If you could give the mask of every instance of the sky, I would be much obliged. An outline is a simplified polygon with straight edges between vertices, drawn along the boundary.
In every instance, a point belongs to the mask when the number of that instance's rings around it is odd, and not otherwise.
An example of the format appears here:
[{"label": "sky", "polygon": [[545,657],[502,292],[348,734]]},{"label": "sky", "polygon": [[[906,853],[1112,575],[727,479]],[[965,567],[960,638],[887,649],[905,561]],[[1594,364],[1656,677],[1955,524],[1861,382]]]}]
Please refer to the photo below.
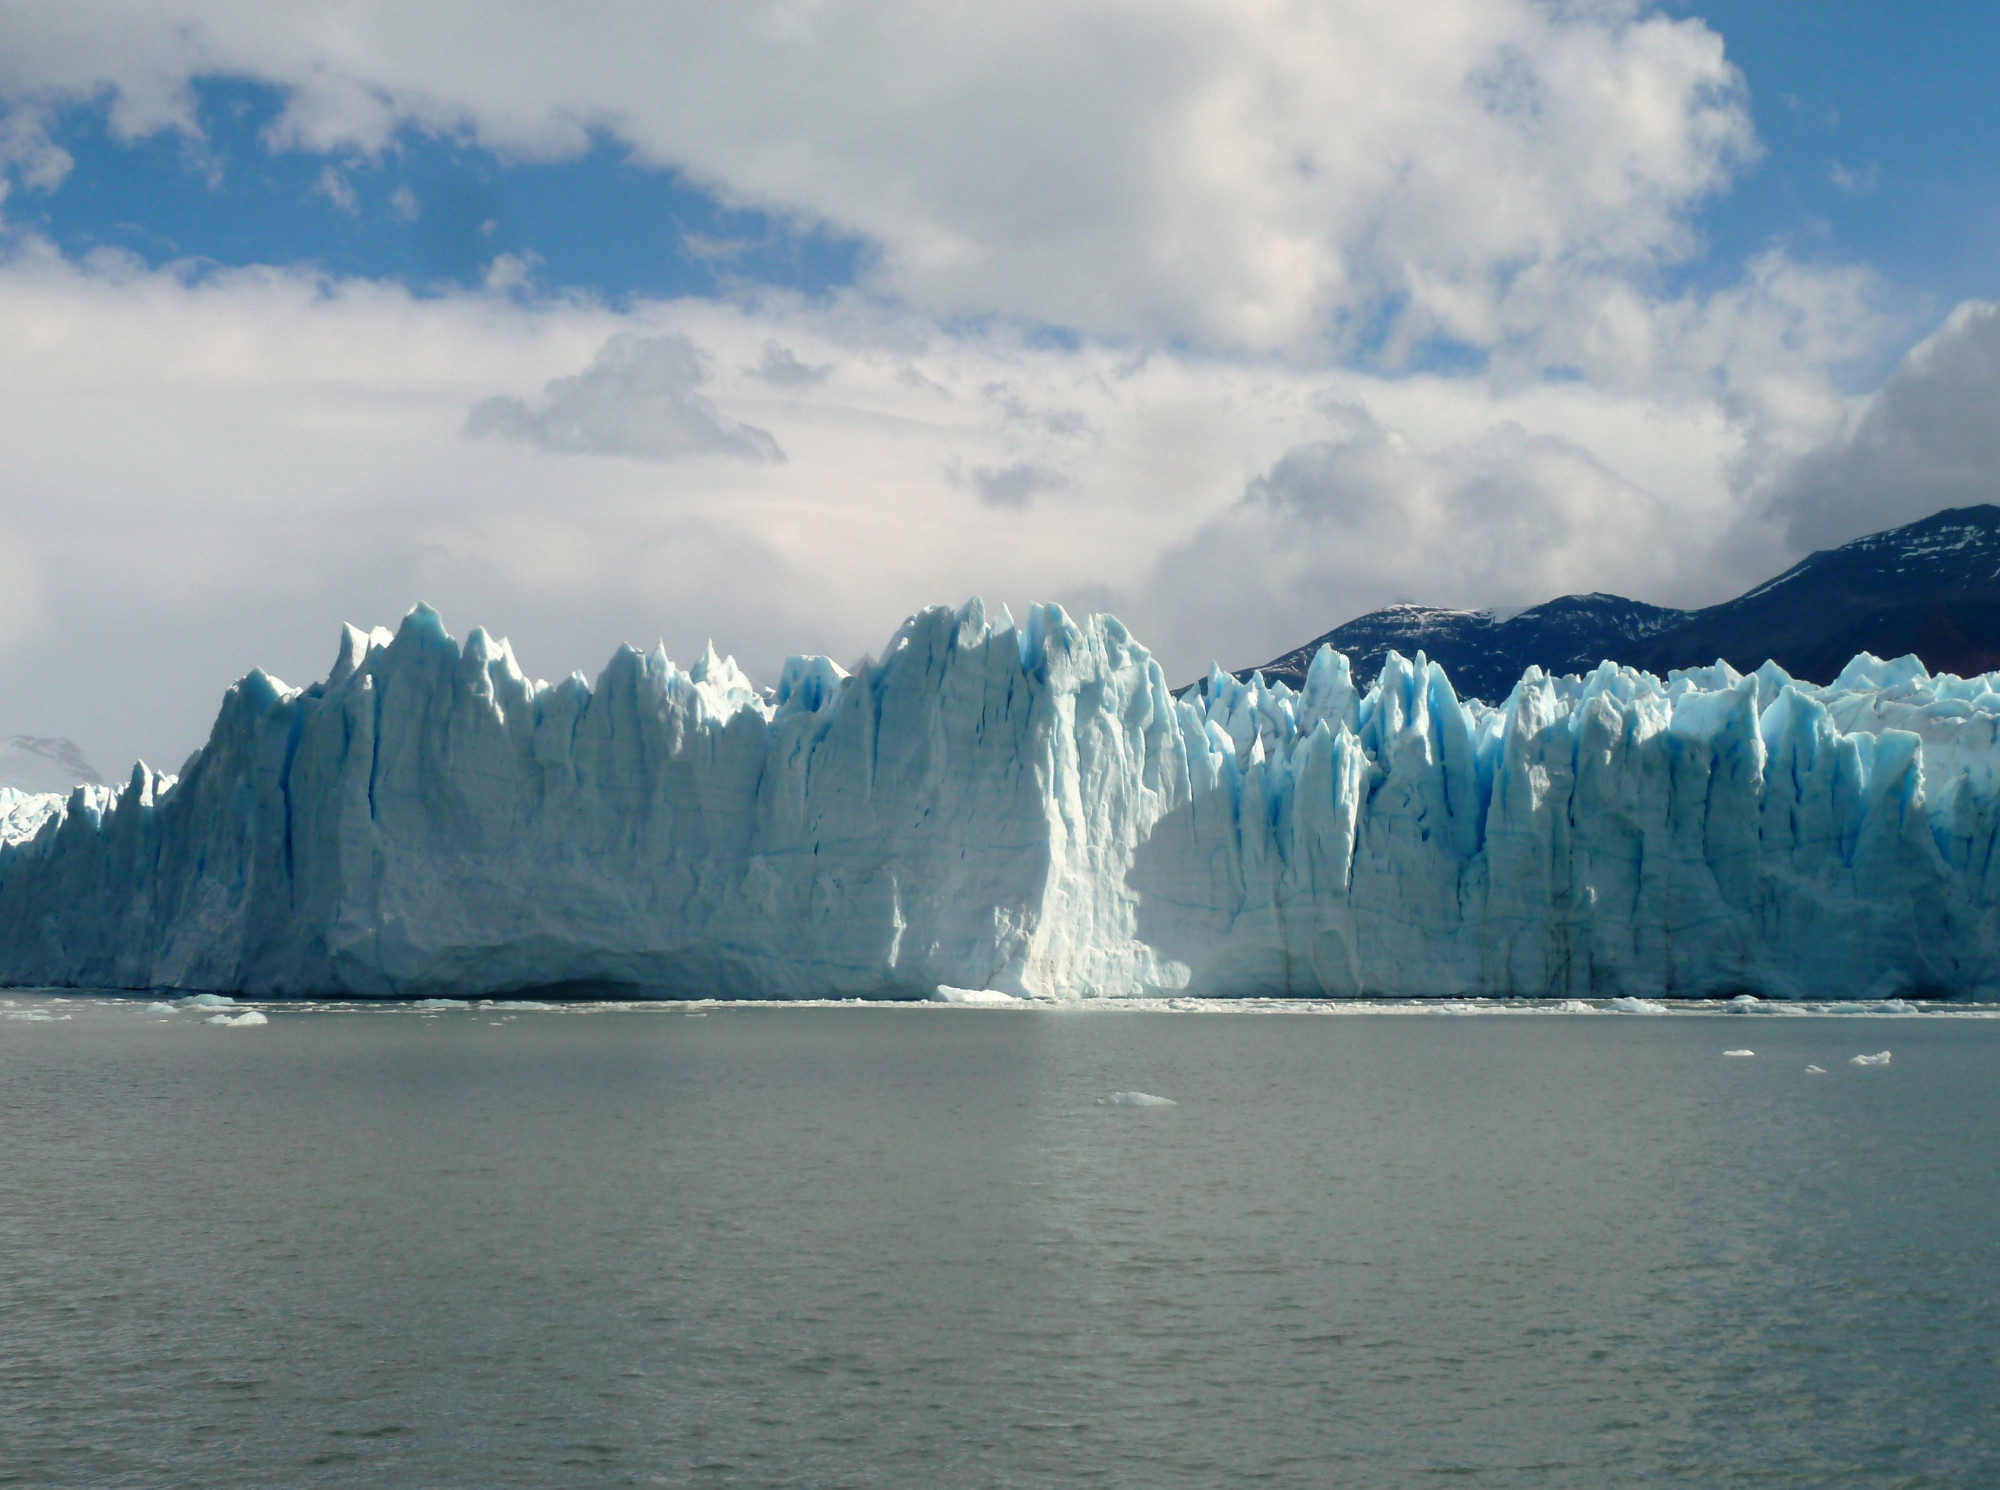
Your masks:
[{"label": "sky", "polygon": [[1808,552],[1945,507],[2000,497],[2000,9],[1833,0],[1086,0],[952,8],[884,0],[733,0],[727,4],[179,0],[0,0],[0,733],[71,737],[114,776],[139,756],[171,770],[205,737],[224,688],[255,666],[299,686],[326,674],[341,622],[392,626],[418,600],[510,640],[532,676],[594,675],[626,640],[691,663],[709,640],[768,682],[791,652],[866,657],[915,609],[967,599],[1115,611],[1181,683],[1215,662],[1245,667],[1390,601],[1511,610],[1578,590],[1691,606],[1728,598]]}]

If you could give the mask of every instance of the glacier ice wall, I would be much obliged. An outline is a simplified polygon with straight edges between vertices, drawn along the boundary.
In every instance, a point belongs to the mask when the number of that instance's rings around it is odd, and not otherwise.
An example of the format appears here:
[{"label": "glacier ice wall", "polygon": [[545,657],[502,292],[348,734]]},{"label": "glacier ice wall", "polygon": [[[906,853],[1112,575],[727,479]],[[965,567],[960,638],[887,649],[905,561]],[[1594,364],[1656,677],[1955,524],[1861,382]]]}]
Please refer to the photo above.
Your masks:
[{"label": "glacier ice wall", "polygon": [[390,633],[346,630],[330,677],[301,691],[254,672],[229,691],[210,739],[174,780],[138,766],[124,788],[2,804],[15,841],[0,847],[0,983],[408,996],[612,984],[660,996],[923,997],[942,987],[1054,998],[1142,994],[1666,996],[1750,992],[1774,997],[2000,996],[1994,846],[2000,826],[2000,674],[1966,680],[1862,656],[1827,688],[1717,666],[1658,678],[1607,664],[1585,678],[1527,674],[1501,706],[1459,700],[1439,666],[1394,655],[1365,694],[1338,653],[1321,650],[1301,691],[1212,674],[1205,696],[1175,699],[1155,661],[1116,620],[1038,606],[1020,626],[976,603],[912,616],[881,656],[850,676],[824,658],[792,658],[768,692],[711,651],[691,668],[622,648],[596,681],[531,682],[484,631],[458,645],[425,606]]}]

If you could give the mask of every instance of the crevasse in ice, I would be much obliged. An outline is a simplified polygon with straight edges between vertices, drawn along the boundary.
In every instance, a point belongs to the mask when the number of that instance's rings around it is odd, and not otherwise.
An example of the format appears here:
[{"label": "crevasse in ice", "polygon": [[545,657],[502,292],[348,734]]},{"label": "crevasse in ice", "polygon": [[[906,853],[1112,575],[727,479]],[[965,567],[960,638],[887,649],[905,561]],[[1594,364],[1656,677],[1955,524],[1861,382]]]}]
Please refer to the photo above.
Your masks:
[{"label": "crevasse in ice", "polygon": [[0,982],[419,997],[610,983],[657,995],[922,997],[945,988],[1055,998],[1143,994],[1665,996],[1750,992],[1769,997],[2000,996],[1994,851],[2000,823],[2000,674],[1965,680],[1862,656],[1827,688],[1719,665],[1658,678],[1608,664],[1581,678],[1527,673],[1501,706],[1460,700],[1437,665],[1392,655],[1375,685],[1357,692],[1344,657],[1323,649],[1300,691],[1212,674],[1204,697],[1174,698],[1157,663],[1116,620],[1037,606],[1021,626],[974,603],[912,616],[879,659],[850,676],[824,658],[793,658],[768,694],[711,650],[691,668],[622,648],[597,681],[529,682],[505,645],[476,630],[461,647],[422,606],[395,633],[347,630],[327,681],[299,691],[255,672],[229,691],[211,737],[175,781],[138,766],[126,787],[0,805],[19,840],[0,849]]}]

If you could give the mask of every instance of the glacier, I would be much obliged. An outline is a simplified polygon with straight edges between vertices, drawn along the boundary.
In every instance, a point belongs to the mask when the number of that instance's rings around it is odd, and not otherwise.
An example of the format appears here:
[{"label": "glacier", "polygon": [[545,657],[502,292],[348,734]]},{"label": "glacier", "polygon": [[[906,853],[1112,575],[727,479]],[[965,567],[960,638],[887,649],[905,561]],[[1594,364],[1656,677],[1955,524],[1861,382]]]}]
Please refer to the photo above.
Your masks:
[{"label": "glacier", "polygon": [[1340,653],[1321,649],[1300,688],[1213,672],[1204,688],[1176,698],[1158,664],[1117,619],[1036,606],[1021,624],[978,603],[919,612],[851,675],[824,657],[792,657],[768,690],[710,648],[692,667],[621,647],[597,680],[530,681],[505,643],[476,630],[462,645],[421,605],[392,633],[345,628],[330,675],[301,690],[254,671],[228,691],[209,740],[173,778],[137,764],[124,786],[0,800],[0,984],[216,991],[253,996],[463,997],[615,987],[634,997],[1063,999],[1153,995],[1329,997],[1776,998],[1999,997],[2000,673],[1966,679],[1862,655],[1827,687],[1719,664],[1658,677],[1608,663],[1581,677],[1526,672],[1501,704],[1459,698],[1440,666],[1393,653],[1365,691]]}]

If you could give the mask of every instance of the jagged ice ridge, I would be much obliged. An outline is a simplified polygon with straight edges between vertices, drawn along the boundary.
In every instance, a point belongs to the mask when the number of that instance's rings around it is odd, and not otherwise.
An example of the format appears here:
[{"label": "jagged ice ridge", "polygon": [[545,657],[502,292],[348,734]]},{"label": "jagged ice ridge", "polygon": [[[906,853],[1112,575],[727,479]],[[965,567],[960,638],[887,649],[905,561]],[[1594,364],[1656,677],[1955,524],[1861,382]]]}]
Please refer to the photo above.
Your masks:
[{"label": "jagged ice ridge", "polygon": [[1158,665],[1117,620],[1037,606],[1021,626],[974,603],[912,616],[882,655],[851,677],[824,657],[793,657],[767,692],[711,650],[691,669],[624,647],[596,681],[532,682],[483,630],[459,646],[424,606],[394,634],[346,629],[330,676],[300,691],[255,671],[228,692],[212,735],[175,780],[138,765],[125,787],[1,801],[0,982],[287,995],[462,996],[592,984],[661,996],[824,997],[1258,995],[1999,997],[2000,674],[1963,679],[1862,655],[1826,688],[1718,665],[1659,678],[1606,663],[1584,678],[1527,673],[1500,707],[1458,700],[1442,668],[1394,654],[1364,693],[1341,654],[1321,649],[1301,690],[1213,673],[1205,697],[1174,698]]}]

